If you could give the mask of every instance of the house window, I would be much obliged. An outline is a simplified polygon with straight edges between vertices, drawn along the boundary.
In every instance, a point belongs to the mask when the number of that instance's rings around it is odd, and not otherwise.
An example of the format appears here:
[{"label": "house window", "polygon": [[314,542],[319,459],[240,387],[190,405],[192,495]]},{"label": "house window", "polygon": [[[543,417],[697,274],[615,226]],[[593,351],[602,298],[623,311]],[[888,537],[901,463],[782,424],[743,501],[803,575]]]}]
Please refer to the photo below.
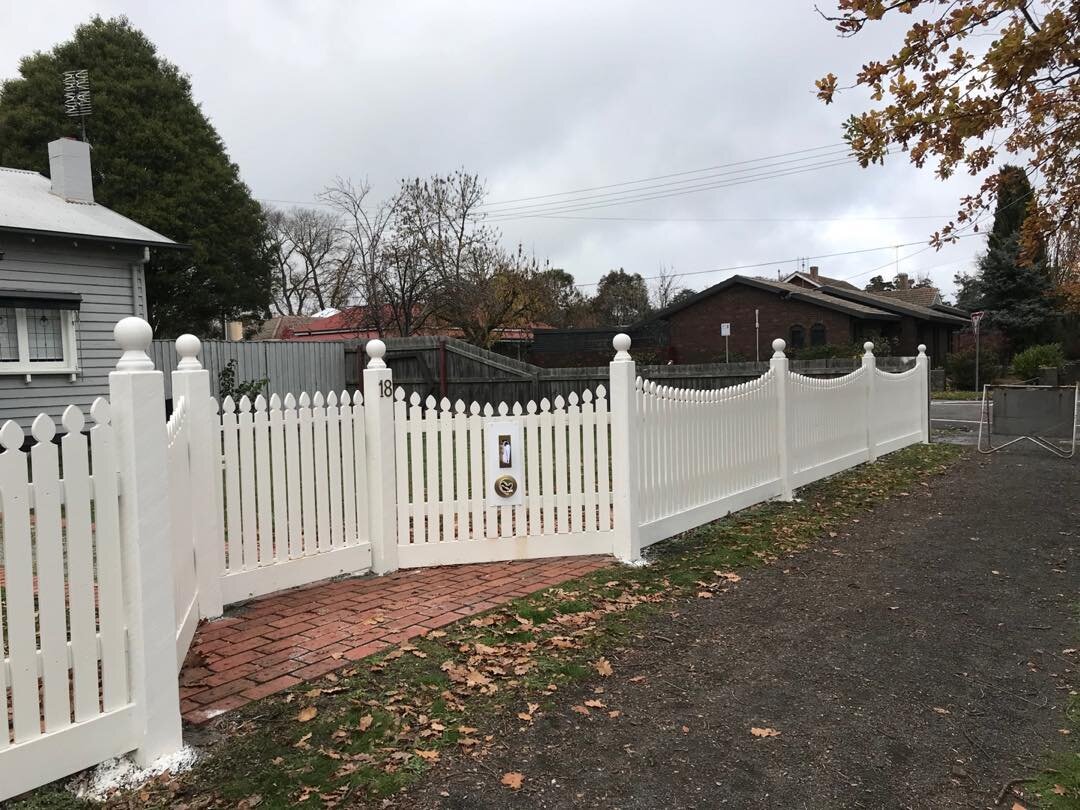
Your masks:
[{"label": "house window", "polygon": [[826,345],[826,329],[824,324],[820,323],[816,323],[811,327],[810,334],[810,346],[822,346]]},{"label": "house window", "polygon": [[78,371],[76,344],[76,328],[79,297],[68,295],[54,297],[44,294],[21,291],[0,292],[0,374],[19,374],[26,375],[51,373],[74,374]]},{"label": "house window", "polygon": [[800,349],[805,347],[805,330],[803,326],[797,324],[790,327],[789,342],[790,348],[795,349]]}]

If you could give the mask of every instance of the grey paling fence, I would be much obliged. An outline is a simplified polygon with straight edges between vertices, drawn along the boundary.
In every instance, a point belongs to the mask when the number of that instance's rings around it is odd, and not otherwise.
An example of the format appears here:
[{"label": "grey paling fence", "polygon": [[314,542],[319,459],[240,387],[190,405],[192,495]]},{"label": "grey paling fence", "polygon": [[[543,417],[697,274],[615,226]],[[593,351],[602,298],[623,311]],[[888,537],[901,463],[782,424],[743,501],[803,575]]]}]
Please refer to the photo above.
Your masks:
[{"label": "grey paling fence", "polygon": [[[546,368],[513,359],[452,338],[416,337],[387,340],[386,364],[393,370],[395,383],[409,394],[416,393],[423,399],[428,396],[488,404],[538,401],[595,389],[597,385],[608,384],[609,367]],[[769,362],[746,362],[685,365],[637,366],[642,377],[683,389],[707,390],[729,387],[756,379],[769,370]],[[791,369],[805,376],[827,378],[843,376],[858,368],[860,361],[854,358],[804,361],[790,360]],[[354,387],[359,381],[364,341],[347,341],[349,387]],[[914,366],[915,358],[883,358],[877,360],[880,370],[900,373]]]},{"label": "grey paling fence", "polygon": [[[343,391],[347,386],[346,363],[352,360],[351,353],[347,356],[345,343],[340,341],[315,342],[311,341],[269,341],[247,342],[208,340],[202,343],[202,359],[204,367],[210,372],[212,397],[219,398],[218,375],[231,359],[236,359],[236,382],[263,379],[268,379],[267,391]],[[173,340],[154,340],[150,353],[156,368],[175,368],[178,360]],[[171,382],[165,377],[166,397],[171,397]]]}]

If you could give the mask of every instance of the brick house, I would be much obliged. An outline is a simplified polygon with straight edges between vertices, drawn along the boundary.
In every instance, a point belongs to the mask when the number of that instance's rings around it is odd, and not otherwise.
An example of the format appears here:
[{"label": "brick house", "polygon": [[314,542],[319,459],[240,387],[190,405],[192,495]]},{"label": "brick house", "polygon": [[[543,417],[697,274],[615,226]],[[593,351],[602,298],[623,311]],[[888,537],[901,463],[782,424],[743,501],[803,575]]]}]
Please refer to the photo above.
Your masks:
[{"label": "brick house", "polygon": [[815,267],[812,273],[789,276],[790,281],[734,276],[652,315],[649,319],[625,329],[555,330],[537,331],[530,359],[539,366],[600,365],[609,351],[610,339],[617,331],[625,331],[648,353],[650,362],[694,363],[723,362],[725,346],[720,324],[731,324],[728,349],[732,360],[766,360],[771,354],[771,340],[781,336],[792,350],[817,346],[858,344],[881,336],[892,340],[894,355],[915,356],[919,343],[925,343],[933,364],[939,367],[952,349],[956,332],[967,325],[966,313],[945,305],[925,306],[897,297],[860,291],[848,283],[818,275]]}]

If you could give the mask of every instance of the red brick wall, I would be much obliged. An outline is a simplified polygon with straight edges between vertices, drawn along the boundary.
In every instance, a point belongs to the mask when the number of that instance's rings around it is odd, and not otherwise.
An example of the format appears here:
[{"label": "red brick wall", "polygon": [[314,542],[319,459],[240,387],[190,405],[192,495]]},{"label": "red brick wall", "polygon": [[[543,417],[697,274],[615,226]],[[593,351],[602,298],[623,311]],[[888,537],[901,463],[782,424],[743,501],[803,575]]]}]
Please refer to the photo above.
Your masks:
[{"label": "red brick wall", "polygon": [[736,354],[745,360],[755,360],[755,344],[754,309],[759,309],[760,337],[760,359],[765,360],[772,356],[771,342],[778,337],[788,340],[792,324],[801,324],[805,331],[805,344],[809,346],[811,325],[822,322],[826,328],[826,343],[841,344],[852,341],[851,318],[846,314],[806,302],[782,299],[779,295],[736,283],[723,291],[704,299],[670,316],[670,342],[674,361],[680,363],[724,362],[724,339],[720,335],[720,323],[731,322],[730,351],[734,361]]}]

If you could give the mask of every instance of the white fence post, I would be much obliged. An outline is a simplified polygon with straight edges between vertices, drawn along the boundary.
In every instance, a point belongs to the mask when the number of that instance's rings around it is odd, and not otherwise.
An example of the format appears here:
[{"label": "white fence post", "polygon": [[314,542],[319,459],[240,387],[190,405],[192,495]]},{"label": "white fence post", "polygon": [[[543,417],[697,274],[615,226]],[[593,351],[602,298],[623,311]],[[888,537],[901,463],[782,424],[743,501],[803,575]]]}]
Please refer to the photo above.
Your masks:
[{"label": "white fence post", "polygon": [[779,461],[779,477],[781,488],[780,501],[793,501],[789,455],[790,439],[788,432],[788,408],[787,403],[788,381],[788,359],[785,354],[786,342],[779,338],[772,342],[774,353],[770,360],[770,366],[773,372],[777,389],[777,442]]},{"label": "white fence post", "polygon": [[874,343],[868,340],[864,345],[864,354],[862,358],[862,365],[865,370],[864,374],[866,378],[865,389],[865,398],[866,404],[865,409],[867,452],[867,460],[871,462],[877,460],[876,439],[874,429],[874,394],[876,382],[876,358],[873,353]]},{"label": "white fence post", "polygon": [[180,359],[171,376],[174,403],[185,397],[188,423],[192,528],[200,617],[215,618],[223,614],[221,579],[224,570],[223,547],[224,540],[222,516],[217,506],[214,476],[221,476],[220,457],[220,436],[217,427],[217,416],[211,396],[210,373],[204,369],[198,357],[202,342],[194,335],[184,334],[175,341],[176,352]]},{"label": "white fence post", "polygon": [[363,375],[367,462],[369,531],[372,554],[372,569],[374,573],[383,574],[398,570],[396,511],[395,493],[396,489],[394,404],[394,390],[392,373],[383,359],[387,348],[381,339],[368,340],[365,349],[370,359]]},{"label": "white fence post", "polygon": [[138,317],[127,317],[115,324],[114,337],[124,352],[109,378],[112,419],[115,433],[120,484],[120,532],[125,586],[124,595],[128,634],[132,700],[136,707],[138,744],[134,759],[143,766],[182,747],[179,689],[176,674],[176,635],[170,530],[163,376],[146,353],[152,341],[151,325]]},{"label": "white fence post", "polygon": [[930,443],[930,427],[929,404],[930,399],[929,384],[929,375],[930,371],[929,360],[925,352],[926,348],[925,344],[919,344],[916,365],[920,370],[918,375],[920,382],[920,395],[922,443]]},{"label": "white fence post", "polygon": [[641,556],[641,541],[639,511],[638,437],[633,432],[640,430],[636,386],[636,365],[629,353],[631,338],[622,332],[612,339],[616,354],[609,366],[612,477],[614,518],[613,533],[613,554],[624,562],[636,562]]}]

